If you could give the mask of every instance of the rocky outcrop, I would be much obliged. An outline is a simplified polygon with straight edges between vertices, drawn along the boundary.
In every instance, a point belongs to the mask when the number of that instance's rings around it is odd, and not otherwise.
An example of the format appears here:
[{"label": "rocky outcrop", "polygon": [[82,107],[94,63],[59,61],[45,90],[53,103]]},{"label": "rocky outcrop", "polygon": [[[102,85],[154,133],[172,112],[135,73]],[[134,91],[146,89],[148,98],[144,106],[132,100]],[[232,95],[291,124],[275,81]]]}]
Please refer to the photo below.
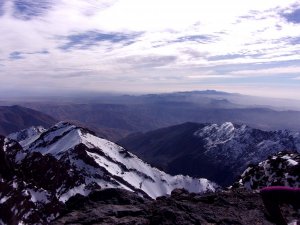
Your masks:
[{"label": "rocky outcrop", "polygon": [[0,224],[16,225],[21,223],[28,224],[43,224],[48,222],[57,217],[64,208],[64,204],[57,199],[56,194],[51,187],[56,184],[51,181],[63,175],[59,170],[63,164],[58,163],[56,159],[49,160],[49,156],[44,156],[34,152],[26,156],[22,163],[16,163],[16,155],[22,151],[22,147],[16,142],[0,136],[0,219]]},{"label": "rocky outcrop", "polygon": [[[131,192],[119,189],[107,189],[91,193],[87,198],[79,195],[72,197],[67,203],[67,209],[64,215],[52,223],[56,225],[63,224],[121,224],[125,225],[134,224],[157,225],[155,224],[169,225],[173,224],[184,225],[196,224],[213,225],[269,225],[273,224],[266,217],[263,204],[259,194],[240,189],[241,190],[203,194],[193,194],[181,189],[174,190],[170,196],[160,197],[155,200],[150,200],[144,199]],[[290,219],[294,216],[292,211],[285,215]]]},{"label": "rocky outcrop", "polygon": [[4,147],[5,137],[1,136],[0,137],[0,178],[8,179],[12,178],[13,174],[13,168],[12,164],[7,158],[7,156],[5,152]]},{"label": "rocky outcrop", "polygon": [[263,187],[270,186],[279,186],[300,187],[300,154],[293,152],[289,152],[283,151],[271,156],[266,160],[259,163],[255,165],[251,165],[243,172],[238,181],[233,184],[232,188],[236,188],[243,187],[252,190],[259,189]]}]

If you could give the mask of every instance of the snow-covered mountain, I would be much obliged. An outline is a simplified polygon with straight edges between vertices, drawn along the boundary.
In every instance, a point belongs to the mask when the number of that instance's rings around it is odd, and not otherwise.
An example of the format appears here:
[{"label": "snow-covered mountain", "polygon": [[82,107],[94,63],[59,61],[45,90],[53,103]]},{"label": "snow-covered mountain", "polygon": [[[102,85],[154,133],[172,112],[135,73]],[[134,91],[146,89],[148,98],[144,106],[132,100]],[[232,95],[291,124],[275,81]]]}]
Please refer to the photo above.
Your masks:
[{"label": "snow-covered mountain", "polygon": [[[172,176],[152,167],[121,147],[109,141],[99,138],[87,129],[64,122],[61,122],[47,130],[40,127],[32,128],[8,136],[19,141],[22,147],[18,143],[6,138],[2,138],[2,149],[3,161],[8,162],[7,166],[0,171],[1,180],[0,189],[0,209],[6,210],[13,208],[7,215],[11,218],[16,218],[20,221],[33,221],[33,218],[41,218],[33,222],[50,221],[58,216],[65,202],[72,196],[76,194],[87,195],[94,190],[106,188],[120,188],[135,192],[142,196],[153,198],[163,195],[170,194],[174,188],[184,188],[191,192],[199,192],[214,191],[218,186],[206,179],[198,179],[183,175]],[[9,171],[11,167],[15,174],[11,176],[2,176],[2,172]],[[24,208],[16,205],[25,203],[30,206]],[[13,222],[3,218],[8,223]]]},{"label": "snow-covered mountain", "polygon": [[279,186],[300,187],[300,153],[284,152],[280,152],[268,158],[268,159],[257,164],[249,166],[242,174],[238,182],[233,184],[233,188],[244,187],[250,190],[260,189],[260,188],[268,186]]},{"label": "snow-covered mountain", "polygon": [[209,155],[220,156],[233,161],[238,161],[241,165],[246,165],[259,162],[271,155],[283,150],[300,151],[300,132],[291,132],[286,130],[270,131],[264,131],[252,128],[245,125],[236,125],[230,122],[227,122],[220,125],[214,124],[208,125],[200,129],[193,134],[205,141],[205,153]]},{"label": "snow-covered mountain", "polygon": [[118,142],[118,143],[148,162],[160,168],[162,168],[167,172],[173,174],[181,173],[193,176],[204,177],[214,181],[224,186],[232,184],[236,177],[242,173],[249,164],[256,163],[267,159],[268,156],[284,150],[295,151],[300,151],[300,136],[299,132],[293,132],[285,130],[271,131],[266,131],[255,129],[245,125],[238,125],[230,122],[220,124],[207,124],[187,123],[140,134],[133,135]]},{"label": "snow-covered mountain", "polygon": [[147,164],[121,147],[109,141],[97,137],[89,130],[78,127],[69,123],[62,122],[49,129],[41,133],[37,132],[35,136],[30,136],[26,139],[22,141],[24,150],[17,154],[16,159],[19,162],[31,153],[36,152],[46,155],[49,154],[59,160],[68,161],[75,171],[80,171],[86,175],[81,184],[74,187],[66,192],[60,190],[61,193],[60,200],[64,200],[75,193],[89,192],[89,186],[93,184],[102,187],[120,187],[134,191],[139,191],[148,195],[153,198],[170,193],[175,188],[184,188],[192,192],[200,192],[208,190],[214,190],[214,185],[205,179],[195,179],[185,176],[171,176]]}]

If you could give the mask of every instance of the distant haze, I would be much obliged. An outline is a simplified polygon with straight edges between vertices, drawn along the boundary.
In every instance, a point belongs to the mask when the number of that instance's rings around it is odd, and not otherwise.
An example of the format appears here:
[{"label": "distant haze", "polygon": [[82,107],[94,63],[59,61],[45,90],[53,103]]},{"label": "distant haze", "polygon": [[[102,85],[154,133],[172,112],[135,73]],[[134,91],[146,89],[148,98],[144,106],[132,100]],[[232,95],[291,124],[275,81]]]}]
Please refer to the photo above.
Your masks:
[{"label": "distant haze", "polygon": [[[20,95],[16,93],[11,94],[5,93],[0,96],[0,105],[22,105],[27,106],[27,104],[35,103],[56,104],[71,104],[76,103],[99,104],[103,103],[110,104],[119,104],[144,103],[143,98],[148,95],[160,96],[184,93],[188,95],[196,95],[197,97],[194,101],[201,103],[204,98],[219,100],[226,100],[234,104],[247,107],[263,107],[278,110],[295,110],[300,111],[300,100],[293,98],[285,98],[281,96],[276,97],[271,95],[267,97],[251,95],[244,95],[240,93],[235,93],[212,90],[203,90],[201,91],[193,91],[173,92],[143,93],[131,92],[127,93],[117,92],[88,92],[50,93],[52,94],[23,93]],[[139,99],[143,102],[136,102],[136,99]],[[175,101],[180,102],[180,98]]]}]

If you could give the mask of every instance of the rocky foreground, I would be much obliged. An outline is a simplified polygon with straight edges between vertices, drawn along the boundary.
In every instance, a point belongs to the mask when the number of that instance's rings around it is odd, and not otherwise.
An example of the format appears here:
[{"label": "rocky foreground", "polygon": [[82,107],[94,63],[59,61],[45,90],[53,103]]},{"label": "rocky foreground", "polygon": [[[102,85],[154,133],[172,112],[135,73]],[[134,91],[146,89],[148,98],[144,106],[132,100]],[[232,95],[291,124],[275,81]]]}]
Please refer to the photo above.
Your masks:
[{"label": "rocky foreground", "polygon": [[[200,194],[189,193],[182,189],[175,189],[170,196],[157,198],[156,200],[144,199],[133,193],[120,189],[107,189],[94,192],[87,197],[82,196],[78,194],[70,199],[66,204],[66,210],[63,215],[54,222],[55,225],[64,224],[134,224],[156,224],[176,224],[185,225],[189,224],[224,225],[263,225],[274,224],[267,219],[261,199],[258,192],[251,192],[241,189],[216,193]],[[299,217],[293,209],[285,208],[285,215],[290,219]]]}]

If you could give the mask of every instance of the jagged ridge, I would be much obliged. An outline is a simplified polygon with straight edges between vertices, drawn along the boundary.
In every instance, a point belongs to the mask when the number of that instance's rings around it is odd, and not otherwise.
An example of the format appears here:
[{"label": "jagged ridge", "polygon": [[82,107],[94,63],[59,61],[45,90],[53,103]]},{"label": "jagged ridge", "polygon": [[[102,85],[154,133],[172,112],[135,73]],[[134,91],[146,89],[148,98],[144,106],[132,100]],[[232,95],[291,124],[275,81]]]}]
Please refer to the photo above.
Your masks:
[{"label": "jagged ridge", "polygon": [[216,182],[224,186],[231,185],[234,180],[244,171],[249,164],[257,163],[264,160],[269,156],[283,150],[300,151],[300,136],[298,132],[293,132],[285,130],[273,131],[266,131],[255,129],[245,125],[239,125],[229,122],[221,124],[207,124],[187,123],[140,134],[133,135],[118,142],[118,143],[148,162],[160,168],[169,173],[174,174],[180,173],[198,177],[203,177]]},{"label": "jagged ridge", "polygon": [[[3,219],[4,223],[13,224],[17,221],[27,223],[41,223],[53,220],[63,211],[64,203],[72,196],[79,193],[85,196],[96,190],[106,188],[121,188],[135,192],[141,196],[154,198],[161,195],[170,194],[174,188],[184,188],[192,192],[214,191],[218,186],[205,179],[197,179],[182,175],[172,176],[152,167],[121,147],[109,141],[97,137],[87,129],[75,126],[69,123],[61,122],[47,130],[31,128],[27,131],[13,134],[9,137],[18,139],[23,147],[7,138],[2,140],[3,155],[7,156],[3,161],[11,162],[14,173],[11,177],[2,177],[0,187],[0,204],[3,210],[9,211]],[[11,171],[6,169],[0,172],[7,171]],[[26,203],[27,207],[22,207]]]}]

